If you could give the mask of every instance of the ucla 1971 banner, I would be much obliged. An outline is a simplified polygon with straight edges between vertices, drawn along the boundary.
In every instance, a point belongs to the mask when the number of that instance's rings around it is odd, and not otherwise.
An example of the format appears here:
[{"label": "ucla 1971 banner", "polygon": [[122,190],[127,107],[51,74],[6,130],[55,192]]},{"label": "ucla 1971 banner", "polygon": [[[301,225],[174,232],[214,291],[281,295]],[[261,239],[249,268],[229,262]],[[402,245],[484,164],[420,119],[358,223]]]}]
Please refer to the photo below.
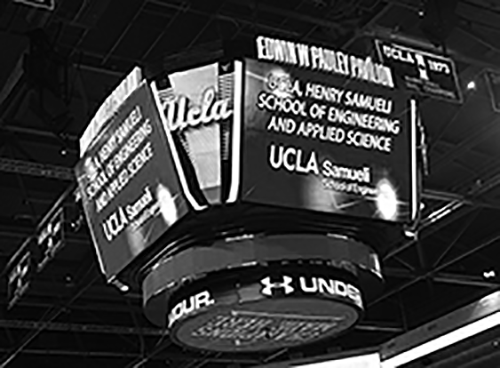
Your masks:
[{"label": "ucla 1971 banner", "polygon": [[462,94],[454,61],[449,57],[384,40],[376,40],[375,43],[379,58],[384,63],[389,66],[394,70],[396,86],[407,91],[451,102],[462,103]]}]

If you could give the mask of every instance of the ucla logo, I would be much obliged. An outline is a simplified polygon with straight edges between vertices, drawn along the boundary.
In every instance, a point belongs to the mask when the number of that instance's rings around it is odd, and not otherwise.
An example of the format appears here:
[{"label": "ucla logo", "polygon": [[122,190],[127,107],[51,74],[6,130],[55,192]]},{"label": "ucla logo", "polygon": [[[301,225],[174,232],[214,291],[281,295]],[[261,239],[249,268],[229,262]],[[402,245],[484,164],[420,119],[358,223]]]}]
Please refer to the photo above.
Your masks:
[{"label": "ucla logo", "polygon": [[275,95],[279,97],[292,97],[296,95],[300,97],[302,96],[302,92],[300,88],[299,80],[293,80],[290,74],[284,71],[279,69],[280,70],[274,70],[268,74],[266,82],[268,89]]}]

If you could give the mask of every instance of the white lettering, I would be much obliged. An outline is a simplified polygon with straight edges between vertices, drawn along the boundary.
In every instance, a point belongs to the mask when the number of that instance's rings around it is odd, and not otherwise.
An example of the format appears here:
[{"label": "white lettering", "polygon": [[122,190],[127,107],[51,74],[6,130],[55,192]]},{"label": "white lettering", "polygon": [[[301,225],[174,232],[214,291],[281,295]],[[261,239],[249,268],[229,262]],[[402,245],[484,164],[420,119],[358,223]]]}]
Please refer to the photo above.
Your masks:
[{"label": "white lettering", "polygon": [[[384,86],[393,89],[395,87],[391,69],[384,65],[375,62],[369,57],[363,59],[342,52],[315,46],[310,46],[287,41],[259,36],[256,40],[257,56],[259,60],[263,60],[293,65],[334,74],[339,74],[350,78],[363,80],[367,82]],[[393,52],[393,50],[388,50],[391,54],[401,58],[410,56],[401,52]]]},{"label": "white lettering", "polygon": [[123,208],[120,206],[116,211],[106,218],[102,224],[104,234],[108,242],[110,242],[120,234],[125,228],[129,221]]},{"label": "white lettering", "polygon": [[288,171],[292,172],[296,172],[304,174],[308,174],[312,173],[319,176],[319,169],[315,151],[311,151],[307,158],[303,158],[303,150],[291,146],[287,147],[279,146],[277,147],[271,143],[269,153],[269,163],[273,169],[278,170],[283,167]]},{"label": "white lettering", "polygon": [[409,50],[405,50],[400,48],[392,47],[388,45],[383,45],[382,50],[385,56],[400,61],[412,64],[416,63],[415,62],[412,56],[412,52]]},{"label": "white lettering", "polygon": [[183,300],[174,306],[170,312],[168,318],[168,327],[170,327],[178,320],[187,316],[187,315],[199,310],[200,309],[205,308],[215,303],[215,300],[213,300],[209,291],[204,291]]},{"label": "white lettering", "polygon": [[257,107],[262,110],[266,110],[271,112],[290,113],[299,116],[307,117],[306,106],[306,102],[295,99],[284,97],[280,97],[270,93],[262,92],[258,94]]},{"label": "white lettering", "polygon": [[203,124],[207,125],[216,122],[229,118],[233,112],[230,108],[230,103],[229,99],[215,100],[215,88],[208,88],[203,92],[200,106],[194,105],[188,107],[188,99],[184,96],[180,96],[166,101],[165,106],[165,115],[167,118],[170,131],[181,131],[189,128],[193,128]]}]

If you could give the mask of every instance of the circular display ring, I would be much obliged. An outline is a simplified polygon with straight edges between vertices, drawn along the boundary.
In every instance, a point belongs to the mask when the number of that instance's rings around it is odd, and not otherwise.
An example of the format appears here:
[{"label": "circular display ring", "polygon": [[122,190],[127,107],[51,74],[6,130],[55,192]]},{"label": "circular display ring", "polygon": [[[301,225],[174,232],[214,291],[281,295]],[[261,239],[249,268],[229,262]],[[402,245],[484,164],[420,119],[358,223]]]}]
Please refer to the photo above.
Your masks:
[{"label": "circular display ring", "polygon": [[350,329],[361,319],[363,312],[362,293],[350,276],[345,278],[336,270],[301,268],[284,268],[279,270],[269,269],[267,273],[260,270],[254,275],[235,282],[220,282],[210,283],[209,277],[204,283],[198,282],[177,295],[172,296],[168,316],[171,337],[175,342],[190,348],[223,352],[251,352],[271,350],[311,343],[330,337],[336,336]]}]

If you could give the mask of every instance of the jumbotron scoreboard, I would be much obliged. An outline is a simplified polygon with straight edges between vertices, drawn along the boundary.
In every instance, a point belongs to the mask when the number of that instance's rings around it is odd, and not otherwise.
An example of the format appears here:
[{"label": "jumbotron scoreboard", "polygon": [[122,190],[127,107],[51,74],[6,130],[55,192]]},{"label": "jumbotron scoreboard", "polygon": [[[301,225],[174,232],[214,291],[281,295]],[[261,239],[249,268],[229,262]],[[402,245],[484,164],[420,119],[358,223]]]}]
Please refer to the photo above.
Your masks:
[{"label": "jumbotron scoreboard", "polygon": [[168,329],[174,342],[190,348],[226,352],[256,352],[306,344],[343,334],[361,321],[368,301],[381,292],[383,279],[379,256],[385,251],[392,236],[415,226],[419,214],[417,101],[401,89],[391,68],[369,57],[313,45],[261,36],[255,38],[252,53],[165,75],[158,84],[145,79],[137,67],[105,102],[81,137],[81,158],[75,169],[85,214],[103,273],[109,282],[142,290],[145,314],[152,323]]}]

